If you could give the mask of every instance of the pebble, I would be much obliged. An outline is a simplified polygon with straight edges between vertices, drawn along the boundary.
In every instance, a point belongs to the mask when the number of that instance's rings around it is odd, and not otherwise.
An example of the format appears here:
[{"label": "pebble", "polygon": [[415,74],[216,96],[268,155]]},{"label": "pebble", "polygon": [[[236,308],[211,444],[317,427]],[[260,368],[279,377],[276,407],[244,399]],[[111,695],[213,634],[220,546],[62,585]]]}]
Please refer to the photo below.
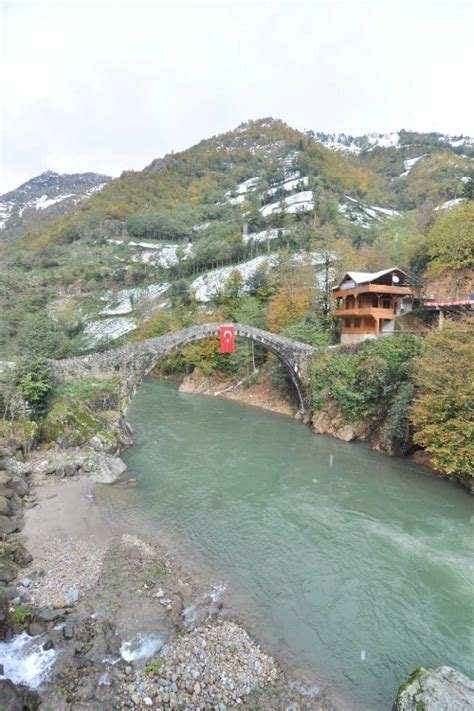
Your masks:
[{"label": "pebble", "polygon": [[[36,557],[32,565],[33,570],[36,575],[29,589],[32,603],[37,606],[47,605],[51,606],[64,604],[65,601],[72,600],[67,604],[73,604],[83,592],[93,588],[99,576],[106,551],[106,545],[99,545],[93,540],[69,538],[65,540],[57,538],[50,538],[43,541],[41,557]],[[55,574],[40,576],[39,570],[45,568]]]},{"label": "pebble", "polygon": [[155,699],[154,704],[163,704],[165,708],[195,711],[211,708],[220,711],[243,705],[246,697],[255,689],[276,681],[279,675],[273,659],[261,651],[259,647],[237,623],[226,621],[195,629],[187,635],[179,637],[163,649],[158,658],[160,662],[159,678],[140,670],[135,671],[135,685],[129,685],[128,689],[132,702],[140,689],[140,703],[149,706],[145,699]]}]

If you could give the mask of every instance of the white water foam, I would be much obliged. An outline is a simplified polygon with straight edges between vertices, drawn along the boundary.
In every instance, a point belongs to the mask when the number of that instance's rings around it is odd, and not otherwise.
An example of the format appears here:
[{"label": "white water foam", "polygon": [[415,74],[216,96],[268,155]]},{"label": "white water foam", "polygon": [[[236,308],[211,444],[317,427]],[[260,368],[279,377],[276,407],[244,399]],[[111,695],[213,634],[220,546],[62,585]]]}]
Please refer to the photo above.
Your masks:
[{"label": "white water foam", "polygon": [[0,663],[4,668],[4,673],[0,678],[9,678],[14,684],[22,683],[33,689],[37,689],[47,678],[55,660],[56,652],[52,649],[46,651],[42,649],[42,644],[47,640],[43,637],[30,637],[25,631],[15,637],[12,641],[0,643]]},{"label": "white water foam", "polygon": [[138,634],[137,636],[130,641],[124,641],[121,646],[120,650],[121,658],[128,662],[134,661],[142,659],[146,659],[151,657],[161,650],[164,643],[162,639],[156,636]]}]

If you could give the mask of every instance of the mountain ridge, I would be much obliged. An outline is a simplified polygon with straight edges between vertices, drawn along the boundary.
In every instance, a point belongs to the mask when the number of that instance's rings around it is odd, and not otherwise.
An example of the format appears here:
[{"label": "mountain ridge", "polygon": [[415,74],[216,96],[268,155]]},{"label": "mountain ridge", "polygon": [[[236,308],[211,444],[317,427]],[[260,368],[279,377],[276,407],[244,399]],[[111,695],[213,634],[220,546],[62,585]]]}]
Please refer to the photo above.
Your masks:
[{"label": "mountain ridge", "polygon": [[0,196],[0,236],[7,237],[11,234],[17,234],[21,229],[30,227],[38,221],[43,222],[53,218],[62,213],[68,212],[79,202],[87,198],[104,187],[112,178],[106,175],[92,172],[67,174],[59,174],[54,171],[48,170],[30,179],[14,189]]}]

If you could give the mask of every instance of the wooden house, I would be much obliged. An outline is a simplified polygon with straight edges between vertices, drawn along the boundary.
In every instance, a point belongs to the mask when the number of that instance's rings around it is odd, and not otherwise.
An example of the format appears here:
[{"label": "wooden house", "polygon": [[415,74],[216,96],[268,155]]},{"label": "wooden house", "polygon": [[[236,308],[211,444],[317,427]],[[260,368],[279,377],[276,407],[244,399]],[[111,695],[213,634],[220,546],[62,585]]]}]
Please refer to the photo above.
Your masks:
[{"label": "wooden house", "polygon": [[335,303],[333,315],[341,320],[341,343],[355,343],[366,339],[388,334],[394,331],[396,317],[412,310],[413,298],[413,292],[408,283],[408,274],[395,267],[373,273],[355,272],[347,272],[343,279],[333,290],[333,296]]}]

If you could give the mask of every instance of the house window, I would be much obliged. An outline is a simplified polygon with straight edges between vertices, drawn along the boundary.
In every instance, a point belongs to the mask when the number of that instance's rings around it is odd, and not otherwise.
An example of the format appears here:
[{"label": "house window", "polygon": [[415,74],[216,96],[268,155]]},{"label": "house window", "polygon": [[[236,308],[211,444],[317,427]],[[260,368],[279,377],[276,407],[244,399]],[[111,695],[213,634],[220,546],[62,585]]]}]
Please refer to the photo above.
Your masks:
[{"label": "house window", "polygon": [[344,324],[346,328],[350,328],[351,326],[351,319],[345,319],[344,322]]},{"label": "house window", "polygon": [[383,299],[382,304],[384,309],[390,309],[391,307],[391,300],[389,299]]},{"label": "house window", "polygon": [[361,319],[359,318],[355,318],[354,321],[354,327],[356,328],[360,328],[361,324]]}]

